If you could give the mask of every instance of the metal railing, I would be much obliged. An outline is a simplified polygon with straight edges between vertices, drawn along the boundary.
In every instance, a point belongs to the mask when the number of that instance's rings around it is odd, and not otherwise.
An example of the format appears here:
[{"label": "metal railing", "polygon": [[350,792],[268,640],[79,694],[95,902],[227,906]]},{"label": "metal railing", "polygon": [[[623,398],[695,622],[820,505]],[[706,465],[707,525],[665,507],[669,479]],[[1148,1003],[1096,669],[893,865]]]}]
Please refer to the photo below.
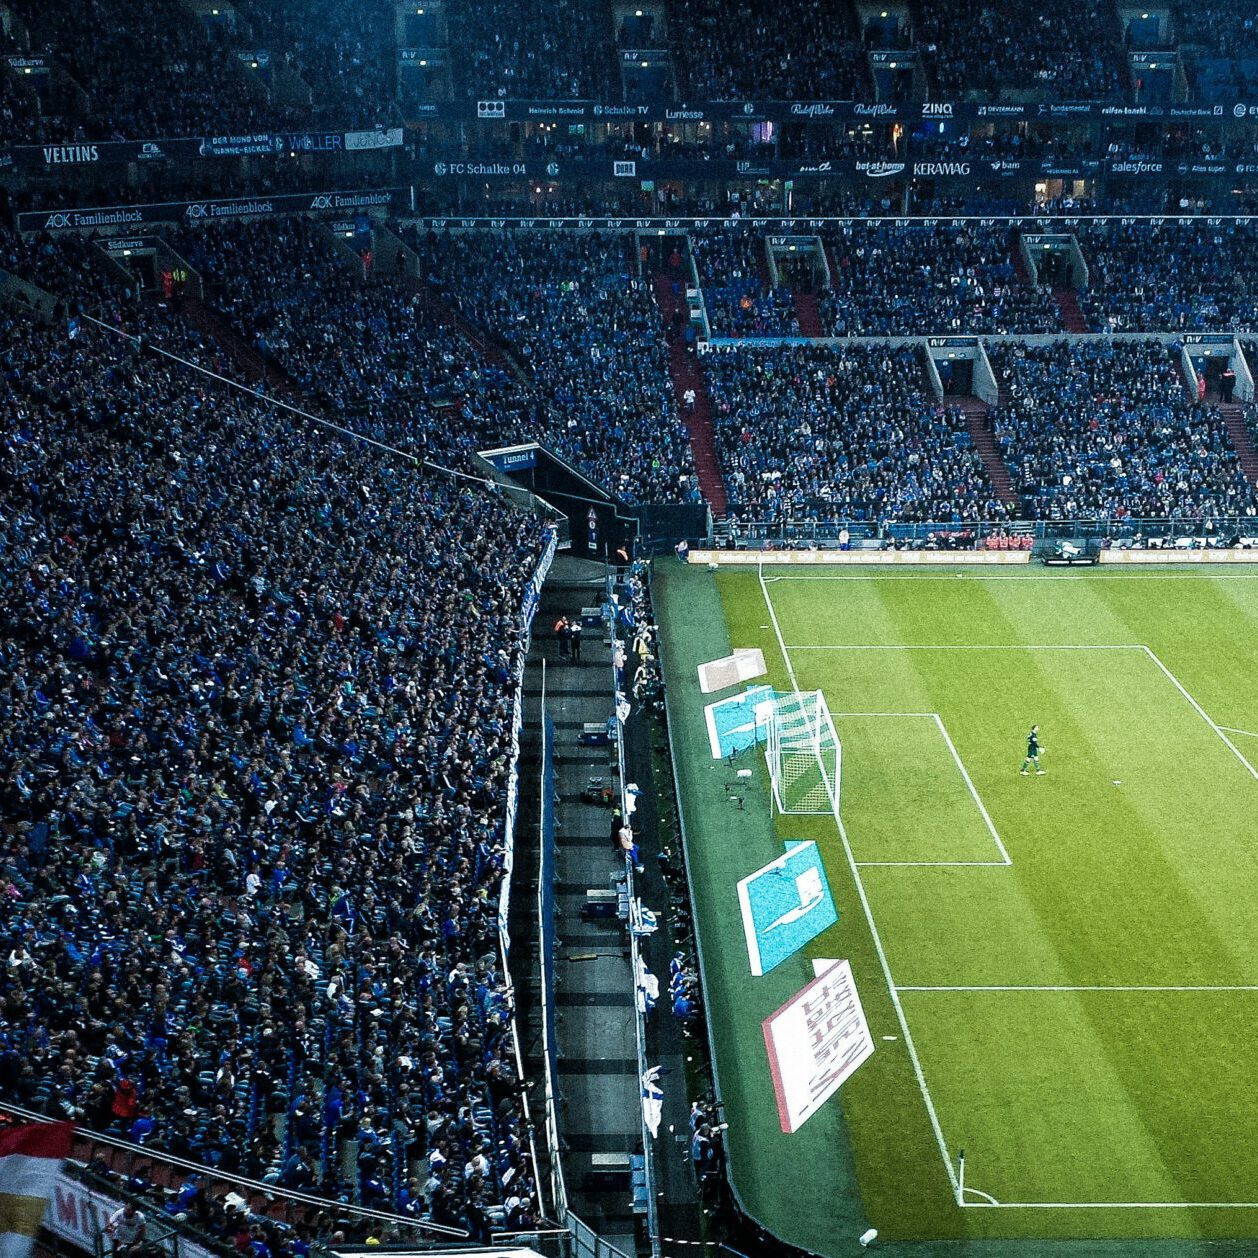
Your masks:
[{"label": "metal railing", "polygon": [[[640,1129],[645,1168],[647,1229],[652,1255],[656,1258],[661,1254],[653,1136],[647,1126],[644,1107],[640,1115]],[[630,964],[636,986],[641,963],[639,939],[633,928],[636,894],[634,865],[631,856],[625,855],[625,872],[629,907],[626,928],[629,940]],[[611,720],[614,736],[619,784],[621,816],[628,820],[632,812],[627,792],[623,727],[618,713],[614,708]],[[640,1007],[635,986],[634,1001],[634,1024],[638,1074],[641,1081],[648,1069],[645,1014]],[[609,629],[612,642],[616,642],[617,630],[613,597],[613,577],[609,570],[605,579],[605,605],[610,622]],[[611,667],[614,706],[621,692],[613,647]]]},{"label": "metal railing", "polygon": [[[191,1175],[200,1176],[211,1196],[225,1190],[237,1192],[251,1213],[291,1224],[306,1223],[323,1214],[384,1224],[436,1238],[442,1243],[469,1238],[465,1230],[327,1198],[230,1173],[80,1126],[76,1128],[69,1166],[98,1164],[125,1179],[151,1184],[157,1189],[167,1189]],[[55,1121],[48,1116],[0,1101],[0,1114],[15,1121],[46,1123]],[[201,1247],[230,1250],[230,1245],[188,1230],[184,1234]],[[113,1181],[107,1181],[111,1196],[125,1195]]]},{"label": "metal railing", "polygon": [[1191,548],[1229,544],[1238,539],[1258,539],[1258,515],[1186,518],[1076,518],[1053,520],[878,522],[840,518],[765,520],[729,520],[706,538],[707,545],[752,548],[768,545],[817,545],[822,548],[838,548],[845,530],[852,548],[886,548],[913,543],[932,544],[941,549],[996,549],[1001,539],[1029,538],[1037,541],[1067,538],[1105,538],[1116,549],[1191,539]]}]

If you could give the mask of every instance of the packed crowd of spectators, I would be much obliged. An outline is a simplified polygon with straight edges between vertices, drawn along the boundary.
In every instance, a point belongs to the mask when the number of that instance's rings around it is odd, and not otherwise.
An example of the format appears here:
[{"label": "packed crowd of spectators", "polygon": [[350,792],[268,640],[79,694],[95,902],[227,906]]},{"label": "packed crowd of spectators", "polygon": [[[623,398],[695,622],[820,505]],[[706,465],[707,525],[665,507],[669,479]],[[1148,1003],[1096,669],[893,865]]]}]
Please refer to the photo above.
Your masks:
[{"label": "packed crowd of spectators", "polygon": [[472,98],[561,99],[583,98],[604,101],[621,99],[619,76],[613,76],[614,57],[611,9],[601,0],[454,0],[447,25],[455,52],[462,95]]},{"label": "packed crowd of spectators", "polygon": [[992,412],[992,424],[1017,488],[1035,517],[1046,519],[1209,516],[1254,514],[1256,503],[1255,488],[1246,482],[1222,417],[1215,407],[1188,401],[1173,349],[1158,341],[1090,341],[1035,347],[988,343],[989,358],[1010,401]]},{"label": "packed crowd of spectators", "polygon": [[1225,58],[1240,57],[1258,58],[1258,14],[1247,0],[1174,0],[1172,7],[1178,43]]},{"label": "packed crowd of spectators", "polygon": [[116,278],[98,249],[78,236],[55,238],[47,233],[32,233],[24,236],[0,228],[0,269],[57,296],[68,297],[78,294],[106,291],[116,286]]},{"label": "packed crowd of spectators", "polygon": [[[32,115],[33,103],[5,97],[5,118],[13,129],[0,131],[0,141],[19,142],[82,139],[153,139],[311,126],[354,127],[389,121],[393,117],[395,41],[393,10],[381,0],[301,0],[281,6],[244,0],[233,8],[231,19],[201,20],[176,0],[150,0],[128,5],[81,0],[42,5],[33,0],[14,0],[13,9],[26,26],[32,53],[46,55],[87,94],[76,110]],[[246,70],[242,52],[251,52],[258,71]],[[285,86],[274,84],[281,71],[290,75]],[[8,51],[25,51],[9,40]]]},{"label": "packed crowd of spectators", "polygon": [[799,0],[786,10],[765,0],[740,0],[733,4],[715,0],[672,0],[668,6],[669,34],[675,67],[679,67],[684,100],[789,99],[869,99],[864,50],[859,42],[849,8],[819,0]]},{"label": "packed crowd of spectators", "polygon": [[[61,93],[50,85],[42,100],[30,80],[23,81],[23,77],[10,67],[6,74],[4,63],[0,60],[0,151],[12,144],[37,144],[66,133],[68,125],[61,116],[64,104]],[[22,56],[24,50],[0,29],[0,56]]]},{"label": "packed crowd of spectators", "polygon": [[263,124],[267,113],[264,93],[245,82],[235,62],[232,39],[226,29],[198,22],[177,0],[150,0],[127,6],[95,3],[91,0],[68,0],[51,6],[32,0],[15,0],[12,6],[29,31],[33,51],[48,51],[88,95],[89,111],[74,133],[90,138],[136,138],[217,133],[228,128],[250,129]]},{"label": "packed crowd of spectators", "polygon": [[[47,55],[78,87],[41,113],[32,95],[7,86],[0,103],[0,142],[154,137],[324,126],[358,127],[397,120],[398,13],[383,0],[299,0],[283,5],[251,0],[198,16],[175,0],[148,0],[127,6],[115,0],[67,0],[52,6],[12,0],[25,34],[0,37],[0,51]],[[644,16],[623,21],[661,50],[667,44],[679,97],[689,100],[874,100],[866,55],[851,6],[804,0],[787,12],[762,0],[680,0],[667,6],[667,28]],[[1118,97],[1129,88],[1116,19],[1087,0],[1056,0],[1028,15],[1011,15],[984,0],[925,5],[899,37],[922,52],[935,98],[947,100],[1011,89],[1076,100]],[[455,94],[471,98],[580,98],[619,103],[627,91],[617,61],[633,44],[617,49],[613,9],[602,0],[476,0],[455,0],[444,22]],[[1227,66],[1241,95],[1258,80],[1258,19],[1243,0],[1215,0],[1206,6],[1178,5],[1174,29],[1184,47]],[[987,137],[984,152],[1028,152],[1023,136],[1004,144]],[[853,148],[830,140],[807,147],[806,156]],[[667,93],[668,63],[653,94]]]},{"label": "packed crowd of spectators", "polygon": [[711,352],[704,361],[718,448],[733,510],[746,520],[958,521],[1000,518],[1004,509],[996,499],[981,460],[972,447],[963,415],[926,399],[921,357],[911,349],[894,350],[880,346],[851,346],[839,350],[814,346],[742,349]]},{"label": "packed crowd of spectators", "polygon": [[[688,442],[671,395],[660,318],[648,286],[636,276],[630,237],[583,233],[405,234],[420,256],[422,285],[374,272],[364,279],[352,252],[338,256],[319,229],[301,218],[267,223],[228,223],[174,232],[172,243],[210,283],[209,300],[264,358],[277,362],[311,401],[349,426],[416,455],[466,467],[476,449],[537,439],[628,502],[698,500],[698,489]],[[452,320],[434,313],[425,285],[490,340],[491,353],[475,347]]]},{"label": "packed crowd of spectators", "polygon": [[1089,284],[1081,295],[1081,304],[1090,327],[1096,331],[1258,330],[1258,236],[1251,225],[1197,220],[1186,222],[1102,222],[1081,226],[1075,231],[1089,270]]},{"label": "packed crowd of spectators", "polygon": [[474,325],[495,337],[523,367],[529,385],[522,433],[545,434],[546,443],[611,492],[626,501],[698,501],[698,489],[686,430],[681,425],[671,391],[662,319],[647,281],[639,275],[632,236],[591,232],[474,232],[419,235],[411,228],[406,236],[418,251],[429,282]]},{"label": "packed crowd of spectators", "polygon": [[1055,0],[1024,11],[1014,11],[988,0],[948,0],[947,4],[918,5],[915,32],[917,42],[925,51],[936,95],[943,99],[960,99],[972,91],[997,95],[1004,89],[1037,90],[1058,100],[1094,100],[1119,96],[1126,81],[1120,53],[1116,15],[1090,0]]},{"label": "packed crowd of spectators", "polygon": [[460,1227],[487,1241],[490,1228],[527,1221],[536,1206],[509,1033],[508,987],[497,957],[496,896],[501,878],[513,680],[521,649],[520,592],[542,549],[541,529],[484,494],[326,430],[307,428],[83,324],[75,337],[5,314],[1,339],[4,582],[13,593],[0,620],[4,825],[0,831],[7,961],[0,978],[0,1064],[6,1099],[223,1170]]},{"label": "packed crowd of spectators", "polygon": [[713,233],[691,233],[691,247],[714,336],[763,336],[798,335],[800,331],[792,290],[786,285],[772,286],[768,265],[765,236],[759,233],[721,231]]},{"label": "packed crowd of spectators", "polygon": [[202,229],[182,228],[171,235],[173,245],[210,283],[209,298],[228,321],[264,358],[276,362],[316,406],[354,429],[420,457],[463,460],[473,450],[498,443],[513,421],[513,411],[502,412],[494,403],[510,390],[502,369],[480,360],[459,333],[432,316],[417,293],[406,291],[394,277],[366,276],[352,248],[339,256],[320,227],[307,220],[296,218],[278,221],[225,223]]},{"label": "packed crowd of spectators", "polygon": [[820,298],[821,320],[829,335],[846,336],[956,334],[1042,333],[1061,329],[1060,313],[1050,291],[1019,279],[1013,260],[1016,244],[1007,227],[898,224],[883,222],[851,225],[826,238],[832,288]]},{"label": "packed crowd of spectators", "polygon": [[386,0],[290,0],[281,6],[266,0],[235,0],[237,20],[245,26],[250,47],[266,50],[311,88],[310,113],[336,126],[361,127],[395,121],[395,111],[396,11]]}]

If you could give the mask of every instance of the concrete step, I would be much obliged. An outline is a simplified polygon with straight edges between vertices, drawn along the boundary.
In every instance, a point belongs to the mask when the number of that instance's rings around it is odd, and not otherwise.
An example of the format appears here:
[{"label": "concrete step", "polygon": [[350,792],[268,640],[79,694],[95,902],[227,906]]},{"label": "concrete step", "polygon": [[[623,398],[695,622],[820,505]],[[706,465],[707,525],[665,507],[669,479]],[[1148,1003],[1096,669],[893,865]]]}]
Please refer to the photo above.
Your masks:
[{"label": "concrete step", "polygon": [[1247,480],[1252,484],[1258,483],[1258,454],[1244,417],[1244,404],[1236,402],[1217,404],[1237,453],[1241,468]]},{"label": "concrete step", "polygon": [[[698,356],[689,352],[683,339],[679,336],[669,344],[669,369],[678,409],[689,430],[691,446],[701,490],[716,517],[723,517],[728,511],[728,498],[717,455],[711,413],[711,403]],[[662,269],[653,276],[653,287],[666,332],[671,329],[674,316],[684,305],[684,297],[673,292],[674,281],[681,279]],[[695,409],[689,412],[684,399],[688,389],[695,393]]]},{"label": "concrete step", "polygon": [[1019,496],[1014,487],[1010,473],[988,423],[989,406],[979,398],[971,396],[964,398],[949,398],[948,403],[955,406],[964,413],[968,430],[973,446],[981,458],[996,495],[1003,502],[1018,502]]},{"label": "concrete step", "polygon": [[796,291],[793,295],[795,313],[799,324],[801,335],[809,337],[823,337],[825,333],[820,314],[817,294]]},{"label": "concrete step", "polygon": [[1078,333],[1087,332],[1089,329],[1075,290],[1067,288],[1056,288],[1053,294],[1058,306],[1065,330],[1069,332]]}]

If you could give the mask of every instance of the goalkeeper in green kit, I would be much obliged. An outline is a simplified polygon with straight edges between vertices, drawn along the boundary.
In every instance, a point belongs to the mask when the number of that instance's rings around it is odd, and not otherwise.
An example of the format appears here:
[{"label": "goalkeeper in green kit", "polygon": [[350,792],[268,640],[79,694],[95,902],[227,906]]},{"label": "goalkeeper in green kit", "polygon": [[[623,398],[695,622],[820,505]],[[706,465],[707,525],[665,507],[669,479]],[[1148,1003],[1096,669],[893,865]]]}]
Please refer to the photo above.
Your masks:
[{"label": "goalkeeper in green kit", "polygon": [[1038,733],[1038,724],[1032,726],[1027,738],[1027,753],[1020,770],[1021,775],[1028,776],[1028,765],[1034,765],[1036,775],[1044,775],[1046,771],[1040,767],[1040,756],[1043,749],[1039,744]]}]

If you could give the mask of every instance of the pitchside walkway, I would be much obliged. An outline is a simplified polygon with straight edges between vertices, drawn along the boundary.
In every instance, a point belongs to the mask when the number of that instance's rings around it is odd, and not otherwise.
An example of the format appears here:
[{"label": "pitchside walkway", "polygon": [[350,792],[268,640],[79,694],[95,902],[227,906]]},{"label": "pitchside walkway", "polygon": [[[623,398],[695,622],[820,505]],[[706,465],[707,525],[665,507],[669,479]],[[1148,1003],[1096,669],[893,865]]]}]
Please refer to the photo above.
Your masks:
[{"label": "pitchside walkway", "polygon": [[[604,1240],[629,1256],[645,1234],[644,1200],[633,1201],[627,1158],[642,1153],[642,1118],[633,975],[626,927],[618,916],[592,917],[587,910],[592,893],[614,893],[623,862],[611,841],[612,808],[590,798],[605,787],[618,797],[620,785],[614,745],[588,745],[583,737],[588,726],[605,726],[614,706],[610,649],[600,630],[585,631],[580,662],[561,656],[553,627],[561,614],[571,619],[603,600],[603,565],[561,555],[542,594],[525,681],[525,717],[521,764],[521,808],[512,901],[511,933],[533,1118],[540,1131],[543,1123],[543,1035],[536,983],[538,812],[544,665],[545,708],[555,724],[556,851],[555,856],[556,947],[554,960],[562,1164],[570,1208]],[[681,1032],[672,1018],[667,993],[671,941],[667,893],[656,867],[657,810],[651,784],[649,736],[637,729],[628,756],[629,774],[643,788],[633,826],[641,842],[644,873],[638,877],[638,897],[660,917],[660,930],[641,945],[646,965],[661,980],[661,1001],[647,1018],[649,1063],[664,1066],[665,1109],[660,1135],[654,1143],[662,1233],[695,1240],[701,1235],[695,1183],[689,1162],[686,1073]]]}]

